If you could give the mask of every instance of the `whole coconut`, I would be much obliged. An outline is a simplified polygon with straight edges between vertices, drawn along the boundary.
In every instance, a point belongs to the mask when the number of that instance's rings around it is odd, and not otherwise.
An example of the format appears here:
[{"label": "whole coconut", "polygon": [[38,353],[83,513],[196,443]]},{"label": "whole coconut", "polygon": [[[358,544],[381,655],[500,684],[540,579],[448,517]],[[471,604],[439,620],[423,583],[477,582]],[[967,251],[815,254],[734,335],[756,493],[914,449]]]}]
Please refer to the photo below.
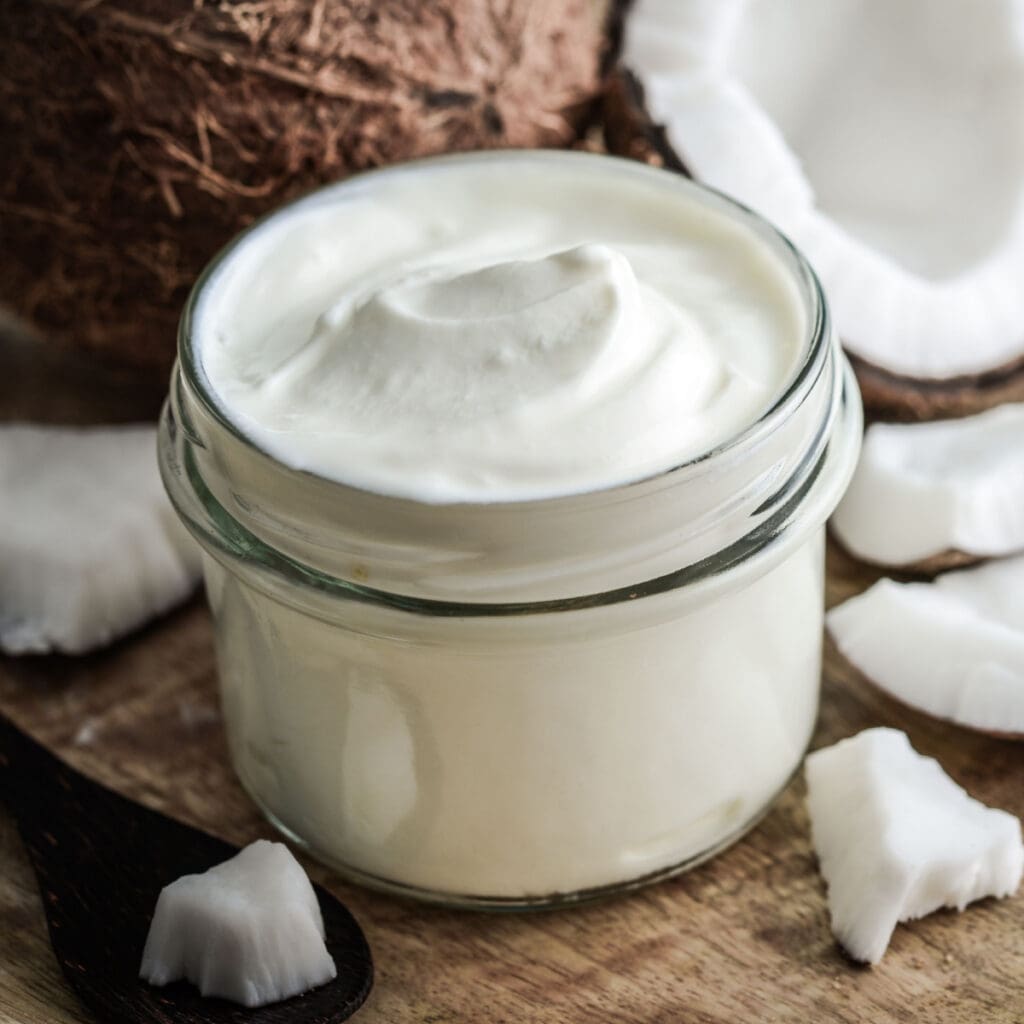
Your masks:
[{"label": "whole coconut", "polygon": [[599,6],[592,0],[56,0],[0,0],[0,34],[6,50],[0,74],[0,122],[4,172],[0,181],[0,301],[34,325],[44,338],[101,352],[163,375],[173,359],[176,322],[188,288],[214,252],[254,217],[299,193],[359,169],[435,152],[511,146],[560,146],[572,143],[597,87],[602,34]]}]

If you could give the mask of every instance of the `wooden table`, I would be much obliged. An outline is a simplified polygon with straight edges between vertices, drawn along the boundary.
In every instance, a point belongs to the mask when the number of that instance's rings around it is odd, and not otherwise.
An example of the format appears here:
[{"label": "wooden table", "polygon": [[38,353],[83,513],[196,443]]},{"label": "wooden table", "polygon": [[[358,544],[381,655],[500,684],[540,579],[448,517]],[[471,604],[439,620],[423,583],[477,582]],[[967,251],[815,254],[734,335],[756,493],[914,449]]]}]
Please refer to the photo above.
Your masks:
[{"label": "wooden table", "polygon": [[[357,1022],[480,1022],[484,1024],[613,1021],[625,1024],[712,1022],[959,1022],[1024,1022],[1024,897],[976,905],[962,915],[946,911],[898,929],[883,963],[872,970],[854,965],[840,953],[829,932],[824,890],[809,843],[803,781],[798,779],[750,836],[699,869],[630,896],[560,913],[496,916],[431,909],[360,890],[310,862],[311,874],[346,901],[365,928],[376,959],[377,983]],[[271,832],[242,792],[228,766],[217,702],[210,618],[200,598],[128,640],[92,657],[0,659],[0,708],[80,770],[151,806],[241,844]],[[980,736],[926,718],[895,704],[870,687],[827,645],[820,721],[813,743],[818,747],[869,726],[886,723],[907,730],[916,748],[939,759],[950,774],[980,800],[1024,816],[1024,746]],[[49,947],[35,885],[11,821],[0,813],[0,1022],[57,1024],[90,1020],[66,989]],[[829,553],[829,602],[858,591],[875,577],[833,549]]]}]

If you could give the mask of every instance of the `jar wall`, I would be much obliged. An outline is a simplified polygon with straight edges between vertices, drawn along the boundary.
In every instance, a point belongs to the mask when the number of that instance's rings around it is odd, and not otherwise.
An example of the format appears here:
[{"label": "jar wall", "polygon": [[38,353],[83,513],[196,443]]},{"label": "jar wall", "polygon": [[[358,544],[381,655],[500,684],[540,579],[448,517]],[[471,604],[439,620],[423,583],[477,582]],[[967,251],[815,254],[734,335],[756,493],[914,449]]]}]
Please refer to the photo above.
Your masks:
[{"label": "jar wall", "polygon": [[208,591],[214,614],[225,720],[235,769],[252,796],[287,834],[359,881],[454,905],[539,906],[625,887],[690,866],[740,836],[764,812],[797,769],[813,729],[818,700],[824,599],[823,526],[854,470],[861,432],[860,401],[814,274],[800,255],[767,224],[723,197],[653,169],[566,154],[518,154],[516,161],[569,161],[690,193],[692,200],[754,232],[788,273],[807,311],[803,361],[758,420],[697,458],[621,485],[535,500],[433,503],[359,489],[279,461],[232,420],[212,389],[194,329],[203,295],[216,292],[218,275],[244,266],[245,237],[223,252],[198,283],[182,318],[179,361],[160,431],[161,470],[171,501],[204,550]]},{"label": "jar wall", "polygon": [[224,712],[235,769],[253,798],[282,826],[321,858],[364,881],[454,903],[538,903],[682,868],[744,833],[796,771],[813,729],[819,689],[823,606],[823,530],[819,527],[768,572],[755,578],[744,565],[732,570],[740,579],[705,602],[682,604],[675,591],[601,607],[540,615],[433,620],[388,608],[355,610],[339,599],[334,622],[323,621],[271,596],[257,566],[226,568],[207,556],[207,584],[215,619]]}]

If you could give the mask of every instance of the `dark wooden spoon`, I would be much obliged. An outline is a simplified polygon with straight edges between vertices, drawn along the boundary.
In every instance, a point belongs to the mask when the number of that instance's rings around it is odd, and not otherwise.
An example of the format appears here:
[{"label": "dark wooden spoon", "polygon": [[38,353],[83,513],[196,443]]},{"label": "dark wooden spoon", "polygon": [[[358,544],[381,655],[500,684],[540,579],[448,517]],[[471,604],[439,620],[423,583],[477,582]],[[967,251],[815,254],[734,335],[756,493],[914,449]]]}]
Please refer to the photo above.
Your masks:
[{"label": "dark wooden spoon", "polygon": [[331,1024],[347,1019],[365,1001],[373,981],[372,959],[364,934],[348,910],[322,888],[316,887],[324,919],[327,947],[337,966],[337,978],[328,984],[283,1002],[251,1010],[223,1000],[202,998],[194,987],[184,981],[156,989],[138,979],[138,971],[151,917],[161,888],[183,874],[200,872],[234,855],[238,849],[210,835],[183,825],[127,799],[74,771],[0,715],[0,795],[14,816],[39,883],[52,944],[62,970],[78,997],[106,1024],[229,1022],[236,1024]]}]

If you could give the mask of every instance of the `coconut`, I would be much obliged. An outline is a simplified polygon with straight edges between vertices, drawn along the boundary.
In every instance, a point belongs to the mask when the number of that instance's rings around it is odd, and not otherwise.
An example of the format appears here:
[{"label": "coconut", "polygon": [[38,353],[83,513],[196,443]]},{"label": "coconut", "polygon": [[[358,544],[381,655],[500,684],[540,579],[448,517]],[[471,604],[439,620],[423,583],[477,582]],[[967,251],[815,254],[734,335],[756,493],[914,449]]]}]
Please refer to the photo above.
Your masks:
[{"label": "coconut", "polygon": [[155,459],[156,430],[150,425],[76,429],[15,424],[0,427],[0,564],[0,650],[15,654],[55,651],[78,654],[107,644],[185,599],[198,586],[201,552],[179,522],[162,487]]},{"label": "coconut", "polygon": [[[880,0],[824,5],[805,0],[748,3],[742,0],[638,0],[626,19],[622,59],[643,86],[645,109],[674,155],[695,177],[740,199],[779,225],[809,256],[824,284],[841,338],[855,360],[868,408],[905,419],[961,414],[1024,395],[1024,178],[1024,8],[1014,0],[996,0],[980,7],[951,0],[913,0],[893,5]],[[608,145],[622,153],[622,140],[656,130],[621,125],[621,87],[610,91]]]},{"label": "coconut", "polygon": [[962,911],[970,903],[988,896],[1006,897],[1018,889],[1024,869],[1024,847],[1019,819],[1001,810],[989,808],[969,796],[933,759],[919,756],[901,731],[876,727],[809,755],[805,764],[813,844],[828,888],[828,900],[833,933],[853,959],[873,964],[880,962],[898,922],[920,918],[944,906]]},{"label": "coconut", "polygon": [[184,978],[196,984],[203,996],[218,996],[252,1008],[287,999],[336,978],[336,966],[325,946],[325,930],[316,894],[304,870],[284,844],[259,839],[227,861],[199,874],[184,876],[161,890],[144,949],[139,977],[158,987]]},{"label": "coconut", "polygon": [[1007,404],[972,417],[915,424],[874,424],[868,429],[852,481],[830,522],[834,534],[853,555],[876,564],[908,567],[932,572],[981,558],[1024,551],[1024,404]]},{"label": "coconut", "polygon": [[942,575],[933,582],[900,583],[884,578],[864,592],[829,610],[826,624],[841,653],[877,686],[901,702],[933,716],[985,732],[1015,737],[1024,736],[1024,555]]},{"label": "coconut", "polygon": [[564,146],[575,140],[597,86],[602,34],[599,5],[589,1],[421,4],[408,0],[260,0],[198,4],[191,0],[42,0],[0,4],[0,34],[5,46],[5,73],[0,79],[0,132],[7,151],[0,191],[5,240],[0,260],[0,299],[52,340],[102,351],[164,375],[174,353],[176,323],[187,289],[216,250],[256,216],[307,189],[361,169],[440,151],[513,146]]}]

